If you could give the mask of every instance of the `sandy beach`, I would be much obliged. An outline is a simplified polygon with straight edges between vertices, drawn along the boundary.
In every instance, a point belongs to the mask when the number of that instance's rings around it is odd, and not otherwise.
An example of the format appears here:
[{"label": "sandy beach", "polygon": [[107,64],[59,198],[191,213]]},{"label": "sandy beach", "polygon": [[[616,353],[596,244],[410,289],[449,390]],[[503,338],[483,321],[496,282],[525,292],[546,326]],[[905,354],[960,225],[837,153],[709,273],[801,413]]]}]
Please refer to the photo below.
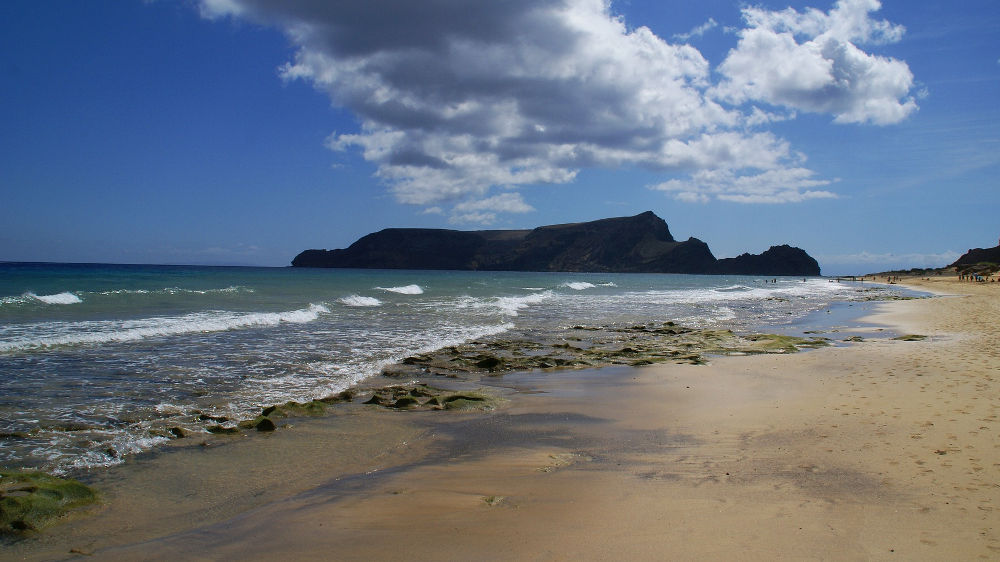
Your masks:
[{"label": "sandy beach", "polygon": [[[45,538],[11,547],[6,553],[35,560],[92,554],[101,559],[144,560],[300,559],[709,560],[967,560],[1000,558],[1000,393],[996,392],[1000,370],[1000,286],[936,278],[903,280],[910,287],[951,296],[879,304],[864,341],[795,354],[712,358],[710,365],[672,365],[509,375],[494,381],[507,402],[490,413],[390,412],[369,408],[306,423],[264,438],[178,451],[118,471],[101,508],[55,527]],[[920,335],[908,341],[886,337],[882,327],[896,335]]]}]

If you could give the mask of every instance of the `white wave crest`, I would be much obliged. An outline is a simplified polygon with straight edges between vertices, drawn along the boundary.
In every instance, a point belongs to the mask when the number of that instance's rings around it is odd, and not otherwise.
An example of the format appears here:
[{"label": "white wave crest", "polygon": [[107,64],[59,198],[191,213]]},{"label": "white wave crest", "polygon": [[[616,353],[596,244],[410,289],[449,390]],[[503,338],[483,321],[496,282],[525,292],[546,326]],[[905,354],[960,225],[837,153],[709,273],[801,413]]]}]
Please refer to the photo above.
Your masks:
[{"label": "white wave crest", "polygon": [[721,292],[748,291],[753,290],[753,288],[745,285],[740,285],[736,284],[738,285],[734,285],[718,288],[714,290]]},{"label": "white wave crest", "polygon": [[392,287],[375,287],[375,289],[381,290],[394,293],[409,295],[419,295],[424,293],[424,290],[419,285],[411,284],[411,285]]},{"label": "white wave crest", "polygon": [[597,286],[593,284],[588,282],[566,282],[559,286],[568,288],[574,290],[580,291],[595,287]]},{"label": "white wave crest", "polygon": [[496,297],[489,305],[499,308],[502,313],[509,316],[518,316],[519,311],[525,309],[534,304],[538,304],[552,297],[553,293],[549,291],[522,296],[510,297]]},{"label": "white wave crest", "polygon": [[339,302],[347,306],[356,307],[375,307],[379,306],[383,303],[376,298],[356,295],[352,295],[338,299]]},{"label": "white wave crest", "polygon": [[242,286],[230,286],[223,288],[201,290],[197,289],[185,289],[177,287],[169,287],[157,290],[137,289],[117,289],[98,292],[93,294],[104,296],[125,295],[142,295],[151,294],[160,295],[195,294],[206,295],[210,294],[243,293],[255,293],[254,289]]},{"label": "white wave crest", "polygon": [[241,312],[209,311],[174,317],[158,317],[133,320],[113,320],[66,322],[47,322],[34,324],[0,327],[0,352],[40,349],[54,346],[117,343],[136,341],[149,338],[198,333],[218,332],[245,328],[278,326],[282,323],[307,323],[316,320],[320,314],[331,312],[324,305],[310,304],[308,308],[283,312]]},{"label": "white wave crest", "polygon": [[46,304],[57,304],[61,305],[70,304],[75,304],[83,302],[77,295],[69,292],[60,293],[51,295],[37,295],[30,293],[27,295]]}]

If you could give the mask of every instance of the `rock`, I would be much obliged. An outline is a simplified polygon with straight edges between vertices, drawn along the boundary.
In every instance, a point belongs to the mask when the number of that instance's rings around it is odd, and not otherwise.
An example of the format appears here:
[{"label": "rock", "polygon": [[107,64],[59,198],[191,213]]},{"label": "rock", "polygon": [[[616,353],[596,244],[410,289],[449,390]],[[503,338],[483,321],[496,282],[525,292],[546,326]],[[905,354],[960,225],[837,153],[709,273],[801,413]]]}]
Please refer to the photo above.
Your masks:
[{"label": "rock", "polygon": [[663,219],[648,211],[635,216],[611,218],[588,222],[544,226],[529,230],[502,230],[460,231],[440,229],[391,228],[366,235],[345,249],[327,250],[305,250],[293,259],[292,266],[301,267],[512,271],[644,272],[658,273],[794,275],[819,275],[819,265],[802,250],[785,245],[772,247],[761,255],[744,254],[736,258],[717,260],[705,243],[695,238],[680,242],[674,239]]},{"label": "rock", "polygon": [[807,254],[804,250],[785,245],[771,247],[760,255],[754,255],[745,253],[735,258],[727,258],[718,260],[713,273],[720,274],[743,275],[794,276],[820,276],[820,268],[816,260]]},{"label": "rock", "polygon": [[958,268],[959,270],[963,270],[979,264],[993,264],[995,266],[1000,263],[1000,245],[990,248],[975,248],[970,250],[949,266]]},{"label": "rock", "polygon": [[425,385],[421,385],[421,386],[414,388],[409,391],[409,395],[415,397],[431,397],[436,395]]},{"label": "rock", "polygon": [[247,420],[240,422],[237,426],[238,428],[247,430],[252,429],[256,429],[257,431],[268,432],[276,430],[276,425],[273,420],[265,416],[259,416],[252,420]]},{"label": "rock", "polygon": [[13,432],[0,432],[0,439],[25,439],[31,436],[28,432],[15,431]]},{"label": "rock", "polygon": [[502,360],[496,357],[492,356],[486,356],[476,361],[475,366],[479,367],[484,369],[493,370],[502,364],[504,362]]},{"label": "rock", "polygon": [[98,497],[95,490],[77,481],[55,477],[41,472],[5,472],[0,472],[0,534],[13,534],[20,535],[26,532],[40,530],[56,518],[75,508],[91,504],[97,501]]},{"label": "rock", "polygon": [[416,398],[408,396],[403,397],[398,399],[390,405],[394,408],[401,409],[407,409],[419,406],[420,404]]},{"label": "rock", "polygon": [[353,401],[355,394],[353,390],[348,389],[341,392],[332,396],[320,399],[320,402],[327,404],[331,404],[349,402]]},{"label": "rock", "polygon": [[445,410],[491,409],[494,405],[494,399],[487,396],[474,393],[462,393],[460,394],[453,394],[446,397],[442,400]]},{"label": "rock", "polygon": [[326,404],[336,402],[339,398],[335,397],[331,397],[320,400],[315,400],[304,403],[289,401],[284,404],[268,406],[262,409],[261,416],[268,417],[290,417],[313,416],[322,415],[325,411]]},{"label": "rock", "polygon": [[262,417],[255,425],[255,429],[260,432],[272,432],[276,430],[276,426],[274,422],[270,419],[266,417]]},{"label": "rock", "polygon": [[239,432],[239,428],[235,427],[226,427],[219,425],[214,425],[206,428],[209,433],[218,434],[234,434]]}]

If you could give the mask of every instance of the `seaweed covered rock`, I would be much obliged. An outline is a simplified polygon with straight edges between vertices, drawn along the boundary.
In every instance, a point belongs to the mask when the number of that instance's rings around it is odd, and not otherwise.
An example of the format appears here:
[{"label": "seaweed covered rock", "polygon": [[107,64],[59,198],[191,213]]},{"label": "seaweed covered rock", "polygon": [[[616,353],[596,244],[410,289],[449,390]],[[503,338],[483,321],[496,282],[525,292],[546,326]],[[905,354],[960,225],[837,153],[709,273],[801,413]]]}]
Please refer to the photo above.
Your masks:
[{"label": "seaweed covered rock", "polygon": [[738,335],[728,330],[698,330],[678,325],[671,322],[644,325],[616,326],[591,326],[577,325],[552,335],[547,342],[517,337],[471,342],[405,358],[401,364],[386,367],[383,374],[393,377],[415,377],[423,375],[454,376],[461,374],[496,376],[511,372],[574,368],[596,368],[613,365],[639,366],[666,362],[700,364],[707,362],[706,355],[718,354],[790,353],[800,349],[829,345],[823,338],[802,338],[769,334]]},{"label": "seaweed covered rock", "polygon": [[242,429],[254,429],[260,432],[271,432],[276,430],[276,424],[269,417],[261,415],[252,420],[247,420],[239,423],[238,427]]},{"label": "seaweed covered rock", "polygon": [[486,393],[469,391],[463,392],[453,392],[424,384],[412,385],[396,385],[380,388],[373,391],[373,395],[363,403],[398,410],[468,410],[472,409],[486,410],[495,408],[499,402],[498,398]]},{"label": "seaweed covered rock", "polygon": [[303,402],[289,401],[283,404],[269,406],[263,409],[261,415],[268,417],[295,417],[318,416],[324,414],[327,403],[321,400],[313,400],[308,402]]},{"label": "seaweed covered rock", "polygon": [[450,410],[478,410],[491,409],[493,406],[493,400],[487,395],[476,393],[458,393],[446,397],[442,400],[445,409]]},{"label": "seaweed covered rock", "polygon": [[97,493],[91,488],[75,480],[60,478],[40,472],[0,472],[0,534],[20,534],[41,529],[57,518],[74,509],[95,503],[98,498]]}]

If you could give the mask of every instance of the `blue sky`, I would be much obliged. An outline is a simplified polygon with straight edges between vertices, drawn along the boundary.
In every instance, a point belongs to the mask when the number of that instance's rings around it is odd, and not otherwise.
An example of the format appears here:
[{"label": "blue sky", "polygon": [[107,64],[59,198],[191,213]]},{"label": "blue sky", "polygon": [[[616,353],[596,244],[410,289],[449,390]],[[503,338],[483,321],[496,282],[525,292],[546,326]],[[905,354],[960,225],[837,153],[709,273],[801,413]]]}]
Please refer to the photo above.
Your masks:
[{"label": "blue sky", "polygon": [[522,228],[654,211],[667,221],[676,239],[702,238],[720,258],[787,242],[805,248],[829,275],[948,263],[969,248],[996,245],[1000,234],[1000,3],[989,1],[858,0],[787,2],[541,0],[489,3],[446,0],[323,3],[259,0],[41,2],[13,0],[0,5],[0,261],[21,261],[286,265],[301,249],[343,247],[368,232],[388,227]]}]

